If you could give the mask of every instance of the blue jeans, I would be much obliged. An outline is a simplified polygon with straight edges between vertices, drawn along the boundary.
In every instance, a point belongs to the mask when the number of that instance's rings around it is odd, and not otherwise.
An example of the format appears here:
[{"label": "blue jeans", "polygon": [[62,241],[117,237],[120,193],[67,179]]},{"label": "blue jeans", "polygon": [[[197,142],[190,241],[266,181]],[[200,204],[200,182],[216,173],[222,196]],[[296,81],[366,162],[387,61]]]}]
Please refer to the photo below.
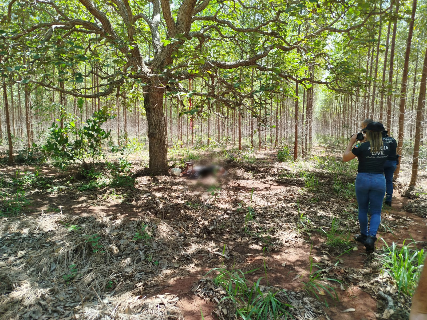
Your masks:
[{"label": "blue jeans", "polygon": [[[369,173],[357,173],[355,186],[358,205],[358,215],[360,226],[361,234],[375,237],[381,221],[381,215],[382,205],[386,188],[385,178],[383,174]],[[370,210],[371,217],[368,229],[368,210]]]},{"label": "blue jeans", "polygon": [[394,172],[397,166],[397,161],[395,160],[388,160],[385,162],[384,169],[384,173],[386,181],[386,195],[385,199],[386,201],[390,201],[392,200],[393,188],[393,178]]}]

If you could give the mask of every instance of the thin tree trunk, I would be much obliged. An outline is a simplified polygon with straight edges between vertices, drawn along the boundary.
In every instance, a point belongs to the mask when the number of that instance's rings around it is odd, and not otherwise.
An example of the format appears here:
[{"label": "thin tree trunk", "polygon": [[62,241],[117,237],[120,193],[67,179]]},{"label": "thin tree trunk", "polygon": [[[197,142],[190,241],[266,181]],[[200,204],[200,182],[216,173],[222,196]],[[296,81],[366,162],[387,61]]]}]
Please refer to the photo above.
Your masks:
[{"label": "thin tree trunk", "polygon": [[[414,27],[416,8],[417,4],[417,0],[413,0],[412,7],[411,20],[410,22],[406,48],[404,66],[402,78],[401,90],[400,94],[399,115],[399,131],[398,140],[397,153],[401,155],[402,151],[404,135],[405,106],[407,95],[407,81],[409,70],[409,61],[411,48],[412,38]],[[395,172],[395,178],[397,178],[399,174],[401,161],[400,160]]]},{"label": "thin tree trunk", "polygon": [[[125,93],[124,92],[123,99],[123,110],[124,128],[124,134],[125,144],[129,143],[128,142],[128,136],[127,119],[127,98]],[[98,107],[99,109],[99,106]]]},{"label": "thin tree trunk", "polygon": [[[388,25],[387,36],[385,51],[384,56],[383,72],[381,89],[380,108],[380,122],[383,122],[384,116],[384,111],[383,106],[384,108],[384,93],[385,89],[384,86],[386,74],[388,56],[389,42],[390,33],[391,27],[391,20]],[[389,9],[392,10],[392,8]]]},{"label": "thin tree trunk", "polygon": [[9,107],[10,119],[11,131],[13,136],[16,136],[15,127],[15,120],[14,113],[15,107],[13,90],[13,86],[14,85],[10,84],[10,103]]},{"label": "thin tree trunk", "polygon": [[261,115],[261,111],[260,109],[260,114],[259,114],[257,119],[258,135],[259,140],[258,143],[258,149],[260,152],[262,143],[261,126],[261,120],[260,122]]},{"label": "thin tree trunk", "polygon": [[307,90],[303,87],[303,93],[302,106],[301,119],[301,128],[302,134],[301,145],[302,157],[305,158],[306,156],[307,135],[307,129],[306,131],[307,126],[306,107],[307,94]]},{"label": "thin tree trunk", "polygon": [[17,88],[18,93],[18,97],[17,120],[17,133],[22,140],[23,137],[23,131],[22,126],[23,128],[22,110],[22,106],[21,89],[21,85],[18,85]]},{"label": "thin tree trunk", "polygon": [[[373,47],[372,50],[371,55],[369,59],[370,61],[369,76],[367,92],[367,109],[366,111],[368,116],[371,117],[370,114],[371,113],[370,108],[370,100],[372,76],[373,65],[374,51],[375,51]],[[372,116],[373,118],[373,115]]]},{"label": "thin tree trunk", "polygon": [[420,86],[419,93],[416,118],[415,138],[413,158],[411,180],[409,186],[410,189],[415,187],[417,179],[419,163],[419,154],[421,138],[422,126],[423,128],[422,119],[423,111],[425,106],[426,90],[427,68],[427,49],[426,49],[423,66]]},{"label": "thin tree trunk", "polygon": [[8,161],[9,165],[12,165],[14,161],[13,156],[13,148],[12,137],[10,120],[9,107],[8,101],[7,90],[6,80],[4,78],[3,81],[3,94],[5,110],[6,122],[7,135],[8,139],[9,152],[9,156]]},{"label": "thin tree trunk", "polygon": [[[414,107],[416,91],[417,78],[418,70],[419,51],[417,47],[417,49],[416,60],[413,84],[411,99],[411,117],[412,117],[414,109]],[[410,128],[409,132],[411,141],[413,139],[414,129],[414,122],[412,121],[410,121]]]},{"label": "thin tree trunk", "polygon": [[3,138],[3,134],[2,123],[2,114],[0,109],[0,140],[4,139]]},{"label": "thin tree trunk", "polygon": [[[60,125],[62,130],[64,127],[64,113],[65,109],[64,98],[64,94],[61,90],[60,95]],[[60,87],[63,91],[65,86],[64,81],[60,81]]]},{"label": "thin tree trunk", "polygon": [[117,87],[116,98],[117,117],[117,144],[120,145],[120,87]]},{"label": "thin tree trunk", "polygon": [[294,150],[294,161],[296,161],[298,157],[298,111],[298,82],[296,82],[295,91],[295,103],[294,108],[295,106],[295,131]]},{"label": "thin tree trunk", "polygon": [[25,84],[24,89],[24,94],[25,114],[26,123],[27,143],[27,149],[30,150],[32,144],[31,139],[31,128],[30,111],[29,104],[30,94],[29,89],[27,84]]},{"label": "thin tree trunk", "polygon": [[278,98],[277,101],[275,116],[275,137],[274,148],[276,148],[278,147],[279,133],[279,111],[281,102]]},{"label": "thin tree trunk", "polygon": [[242,150],[242,117],[241,112],[239,107],[238,114],[238,142],[239,150]]},{"label": "thin tree trunk", "polygon": [[373,88],[372,94],[371,109],[371,118],[374,118],[376,94],[376,84],[378,71],[379,57],[380,46],[382,30],[382,15],[380,18],[380,23],[378,39],[377,43],[376,54],[376,58],[374,75]]},{"label": "thin tree trunk", "polygon": [[386,128],[390,133],[391,131],[391,124],[392,102],[392,95],[393,81],[394,61],[394,57],[395,47],[397,28],[397,24],[399,8],[399,2],[398,0],[396,4],[395,19],[393,27],[392,40],[390,52],[390,58],[389,75],[387,87],[388,87],[387,94],[387,123]]},{"label": "thin tree trunk", "polygon": [[[363,110],[364,114],[363,117],[366,118],[368,117],[369,111],[369,100],[368,91],[367,91],[364,93],[363,104]],[[369,69],[371,52],[371,48],[369,48],[366,61],[366,73],[365,75],[366,79],[368,79],[369,73]],[[365,86],[366,90],[368,90],[368,85],[369,81],[367,80],[365,82]]]}]

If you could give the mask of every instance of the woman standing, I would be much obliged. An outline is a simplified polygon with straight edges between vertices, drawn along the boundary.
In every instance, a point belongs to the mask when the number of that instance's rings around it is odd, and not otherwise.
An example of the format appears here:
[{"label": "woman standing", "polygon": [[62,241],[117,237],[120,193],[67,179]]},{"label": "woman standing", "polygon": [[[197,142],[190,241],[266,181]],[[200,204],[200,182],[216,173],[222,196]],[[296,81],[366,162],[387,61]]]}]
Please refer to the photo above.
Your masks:
[{"label": "woman standing", "polygon": [[385,204],[389,206],[393,205],[392,204],[393,184],[393,179],[394,173],[398,164],[398,160],[399,158],[397,154],[396,155],[397,143],[393,137],[389,136],[387,131],[383,131],[383,137],[384,143],[387,143],[389,147],[389,154],[384,166],[384,171],[386,182],[386,189]]},{"label": "woman standing", "polygon": [[[371,122],[363,130],[366,134],[366,141],[354,147],[356,140],[356,135],[352,136],[343,156],[343,161],[347,162],[357,157],[359,162],[355,186],[358,205],[358,215],[360,227],[360,235],[356,236],[355,239],[365,245],[367,253],[372,253],[375,249],[376,234],[378,230],[381,220],[381,213],[382,205],[386,189],[386,184],[384,174],[384,165],[387,159],[389,148],[387,144],[383,142],[382,135],[384,128],[380,122]],[[370,212],[371,216],[370,223],[368,220],[368,209]]]}]

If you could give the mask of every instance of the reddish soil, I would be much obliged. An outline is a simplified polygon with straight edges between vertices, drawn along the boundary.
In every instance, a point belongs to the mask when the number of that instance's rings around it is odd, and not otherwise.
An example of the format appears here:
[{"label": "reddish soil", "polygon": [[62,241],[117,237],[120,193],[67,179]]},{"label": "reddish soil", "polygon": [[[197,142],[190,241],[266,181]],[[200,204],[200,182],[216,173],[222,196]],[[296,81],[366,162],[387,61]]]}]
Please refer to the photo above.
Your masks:
[{"label": "reddish soil", "polygon": [[[297,235],[293,237],[288,234],[280,236],[284,246],[272,253],[263,251],[263,246],[245,241],[228,238],[225,231],[222,239],[217,239],[215,234],[204,235],[207,240],[212,240],[216,245],[225,243],[234,256],[233,260],[226,260],[219,256],[215,262],[206,261],[206,255],[193,255],[193,261],[198,261],[197,266],[167,279],[149,293],[153,295],[169,293],[179,296],[178,305],[186,320],[198,320],[202,319],[213,320],[212,311],[217,307],[214,303],[202,299],[193,294],[192,286],[209,271],[221,263],[228,268],[236,267],[246,271],[258,269],[247,276],[250,281],[263,277],[262,284],[275,286],[294,291],[302,291],[310,273],[310,256],[314,263],[322,261],[339,261],[341,267],[358,268],[362,269],[367,257],[363,246],[355,244],[359,249],[336,257],[322,251],[321,246],[325,240],[317,234],[311,235],[308,242],[298,231],[294,231]],[[121,201],[97,204],[97,199],[89,194],[56,194],[41,198],[33,198],[30,208],[39,213],[43,210],[48,210],[51,203],[61,204],[63,212],[84,216],[109,217],[137,219],[150,215],[149,208],[137,205],[131,202]],[[268,204],[259,205],[264,209],[270,206],[268,196],[272,194],[278,197],[285,197],[289,205],[304,200],[300,195],[301,181],[297,179],[281,182],[266,177],[259,181],[256,177],[243,179],[241,174],[238,178],[230,180],[221,186],[226,196],[236,201],[235,207],[244,200],[236,198],[243,194],[252,201],[252,193]],[[412,239],[419,242],[420,248],[427,240],[427,228],[426,219],[404,211],[403,207],[408,199],[396,194],[391,208],[385,208],[382,214],[383,224],[391,226],[392,233],[381,230],[378,235],[377,247],[381,247],[383,243],[382,238],[389,244],[393,242],[400,244],[406,239]],[[327,295],[321,295],[330,308],[324,308],[330,320],[375,320],[377,309],[377,300],[357,286],[352,285],[347,287],[334,286],[340,301],[334,301]],[[139,177],[136,183],[136,190],[141,193],[151,190],[156,200],[161,199],[161,193],[175,192],[177,186],[185,190],[185,195],[192,195],[195,200],[190,203],[195,206],[199,204],[196,200],[208,203],[212,197],[209,192],[200,192],[196,189],[198,181],[189,181],[183,178],[175,178],[173,187],[152,186],[153,182],[157,184],[158,178]],[[156,212],[151,216],[152,220],[176,221],[183,222],[182,231],[176,227],[175,233],[185,234],[191,226],[185,226],[185,217],[173,209]],[[230,216],[236,213],[224,210],[219,202],[216,206],[223,211],[217,215],[226,213]],[[52,171],[47,171],[42,174],[53,176],[58,173]],[[253,172],[263,173],[261,169],[254,167]],[[307,204],[306,210],[309,211],[311,204]],[[356,311],[342,312],[351,308]],[[132,199],[133,193],[125,195]],[[317,211],[317,202],[312,205]],[[331,198],[330,205],[336,200]],[[198,215],[198,206],[194,210]]]},{"label": "reddish soil", "polygon": [[[251,250],[237,246],[233,249],[246,255],[246,266],[244,270],[261,269],[251,275],[255,278],[263,276],[265,268],[267,272],[265,284],[273,285],[290,290],[302,290],[304,281],[309,273],[310,246],[305,243],[295,243],[294,245],[284,248],[279,252],[273,254],[269,257],[265,257],[260,250]],[[355,286],[350,286],[343,291],[337,288],[338,302],[327,296],[323,297],[330,307],[325,309],[331,320],[376,320],[377,301],[359,287]],[[383,212],[383,220],[389,220],[393,221],[400,218],[409,221],[410,227],[404,224],[392,233],[379,233],[377,247],[382,246],[381,237],[389,244],[393,242],[400,244],[406,239],[410,239],[423,242],[427,241],[427,225],[426,220],[403,210],[403,205],[409,200],[397,194],[391,208],[386,208]],[[162,293],[176,293],[180,298],[180,305],[186,320],[201,320],[201,310],[205,319],[215,319],[211,314],[215,307],[212,302],[201,299],[193,294],[191,289],[196,281],[204,275],[201,271],[186,277],[174,280]],[[345,267],[362,268],[367,256],[362,245],[358,244],[358,250],[340,257],[341,265]],[[255,188],[259,190],[277,188],[277,186],[268,186],[251,181],[245,188]],[[316,261],[322,259],[322,253],[311,254]],[[342,312],[352,308],[356,311]]]}]

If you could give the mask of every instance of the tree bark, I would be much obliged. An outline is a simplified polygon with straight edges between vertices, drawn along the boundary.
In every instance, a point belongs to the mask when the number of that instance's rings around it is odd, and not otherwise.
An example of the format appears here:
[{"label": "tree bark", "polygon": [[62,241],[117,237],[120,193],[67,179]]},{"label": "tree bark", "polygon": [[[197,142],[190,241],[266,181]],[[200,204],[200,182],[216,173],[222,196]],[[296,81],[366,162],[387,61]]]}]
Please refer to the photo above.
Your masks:
[{"label": "tree bark", "polygon": [[298,111],[298,82],[296,82],[295,93],[295,131],[294,150],[294,161],[296,161],[298,157]]},{"label": "tree bark", "polygon": [[[120,87],[117,87],[116,98],[117,116],[117,145],[120,145]],[[92,100],[92,105],[93,103],[93,98]]]},{"label": "tree bark", "polygon": [[165,89],[159,85],[151,84],[147,93],[144,94],[144,107],[146,112],[148,127],[149,153],[149,170],[151,175],[158,175],[167,174],[168,169],[167,154],[166,135],[165,128],[166,124],[163,112],[163,96]]},{"label": "tree bark", "polygon": [[5,110],[6,122],[7,133],[9,150],[9,156],[8,161],[9,165],[12,165],[14,161],[13,158],[13,148],[12,137],[10,120],[9,109],[8,99],[7,92],[7,87],[6,82],[7,81],[3,80],[3,94]]},{"label": "tree bark", "polygon": [[16,136],[15,127],[15,118],[14,113],[15,107],[13,90],[13,86],[14,85],[10,84],[10,100],[9,109],[10,119],[11,131],[13,136]]},{"label": "tree bark", "polygon": [[388,25],[387,34],[386,46],[384,56],[384,61],[383,70],[381,90],[380,109],[380,122],[383,122],[384,114],[383,106],[384,104],[384,93],[385,89],[384,86],[386,74],[387,64],[388,55],[389,43],[391,24],[391,20]]},{"label": "tree bark", "polygon": [[24,94],[25,114],[26,123],[27,143],[27,147],[29,151],[31,147],[31,126],[29,102],[30,97],[29,96],[30,94],[29,89],[27,84],[25,84],[24,89]]},{"label": "tree bark", "polygon": [[379,58],[380,46],[382,30],[382,17],[380,17],[380,22],[378,38],[376,50],[376,57],[375,66],[374,77],[372,93],[371,110],[371,118],[374,118],[375,107],[376,95],[376,87],[378,70]]},{"label": "tree bark", "polygon": [[238,144],[239,150],[242,150],[242,118],[241,112],[239,107],[238,114]]},{"label": "tree bark", "polygon": [[396,20],[394,21],[392,37],[392,41],[390,51],[390,58],[389,75],[387,87],[387,121],[386,128],[390,133],[391,131],[391,124],[392,102],[392,93],[393,81],[394,61],[394,57],[395,47],[397,28],[397,23],[399,8],[399,1],[397,1],[396,5],[395,18]]},{"label": "tree bark", "polygon": [[[401,155],[402,152],[404,133],[405,105],[407,96],[407,82],[409,70],[409,61],[411,48],[412,38],[414,28],[416,8],[417,4],[417,0],[413,0],[412,7],[411,20],[409,25],[409,29],[406,48],[404,65],[402,79],[400,95],[399,114],[399,129],[398,140],[397,153]],[[395,172],[394,177],[397,178],[399,174],[401,161],[400,160]]]},{"label": "tree bark", "polygon": [[411,180],[409,186],[410,189],[415,187],[417,178],[419,162],[419,154],[421,137],[422,127],[422,118],[423,110],[425,105],[426,89],[427,67],[427,49],[426,49],[421,78],[418,101],[416,118],[415,139],[413,158]]}]

